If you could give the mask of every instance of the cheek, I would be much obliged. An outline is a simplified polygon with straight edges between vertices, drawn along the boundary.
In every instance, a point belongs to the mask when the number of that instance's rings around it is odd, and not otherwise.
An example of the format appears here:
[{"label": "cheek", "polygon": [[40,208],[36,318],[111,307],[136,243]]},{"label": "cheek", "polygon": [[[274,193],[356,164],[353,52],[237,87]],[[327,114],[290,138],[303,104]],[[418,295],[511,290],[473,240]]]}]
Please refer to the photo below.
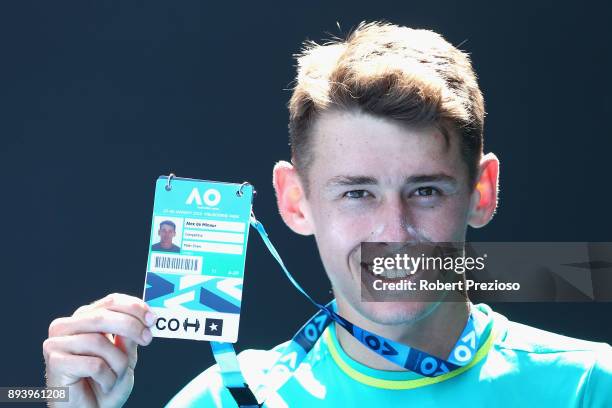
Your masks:
[{"label": "cheek", "polygon": [[347,259],[355,253],[353,252],[360,248],[360,243],[367,240],[371,230],[370,221],[371,217],[355,217],[350,212],[327,206],[321,205],[317,207],[317,211],[312,213],[315,223],[315,236],[321,257],[328,271],[337,270],[342,270],[346,267]]},{"label": "cheek", "polygon": [[415,227],[424,233],[430,239],[435,242],[452,242],[463,241],[465,238],[467,219],[467,206],[462,201],[458,201],[442,207],[438,211],[428,210],[419,210],[415,211]]},{"label": "cheek", "polygon": [[317,228],[317,235],[336,247],[342,246],[351,249],[369,237],[375,227],[374,218],[369,214],[357,214],[353,211],[340,207],[326,206],[321,206],[319,212],[315,215]]}]

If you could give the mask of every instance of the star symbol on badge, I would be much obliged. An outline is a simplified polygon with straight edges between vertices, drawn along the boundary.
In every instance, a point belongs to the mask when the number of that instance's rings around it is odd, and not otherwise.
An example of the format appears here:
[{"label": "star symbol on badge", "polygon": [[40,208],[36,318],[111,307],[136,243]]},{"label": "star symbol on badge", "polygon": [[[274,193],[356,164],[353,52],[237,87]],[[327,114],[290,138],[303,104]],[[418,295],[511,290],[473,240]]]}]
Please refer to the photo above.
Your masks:
[{"label": "star symbol on badge", "polygon": [[211,323],[211,325],[209,326],[211,330],[212,331],[216,331],[217,329],[217,325],[215,323]]}]

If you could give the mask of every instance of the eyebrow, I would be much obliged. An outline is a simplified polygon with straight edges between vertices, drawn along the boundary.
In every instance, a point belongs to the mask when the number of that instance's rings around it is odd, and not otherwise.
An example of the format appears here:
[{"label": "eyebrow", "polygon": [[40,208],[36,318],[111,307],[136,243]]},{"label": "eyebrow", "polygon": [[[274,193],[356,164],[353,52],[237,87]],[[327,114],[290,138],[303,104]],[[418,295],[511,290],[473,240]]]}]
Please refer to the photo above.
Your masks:
[{"label": "eyebrow", "polygon": [[[378,180],[374,177],[368,176],[335,176],[326,183],[326,187],[352,186],[359,185],[374,185],[378,184]],[[457,180],[453,177],[444,173],[436,173],[434,174],[425,174],[413,175],[406,178],[404,182],[406,184],[413,184],[431,182],[439,182],[448,183],[452,185],[457,185]]]}]

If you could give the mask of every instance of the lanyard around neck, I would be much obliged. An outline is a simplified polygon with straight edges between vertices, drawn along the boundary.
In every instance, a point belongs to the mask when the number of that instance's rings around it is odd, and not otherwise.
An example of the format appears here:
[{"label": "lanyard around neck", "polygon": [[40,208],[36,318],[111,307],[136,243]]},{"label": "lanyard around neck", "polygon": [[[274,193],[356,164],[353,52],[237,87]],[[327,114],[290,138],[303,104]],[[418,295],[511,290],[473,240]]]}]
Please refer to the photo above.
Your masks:
[{"label": "lanyard around neck", "polygon": [[[335,312],[335,300],[323,306],[310,297],[289,272],[276,249],[270,240],[264,227],[251,212],[250,225],[258,231],[269,251],[279,264],[285,275],[298,291],[320,310],[308,320],[293,337],[271,368],[270,374],[276,374],[273,383],[268,384],[268,393],[280,388],[305,358],[330,323],[335,322],[341,326],[360,342],[368,348],[384,358],[401,367],[427,377],[433,377],[445,374],[468,364],[476,353],[479,342],[479,337],[474,325],[474,317],[470,315],[462,332],[447,359],[441,359],[426,352],[386,338],[356,326]],[[261,406],[244,380],[232,343],[210,342],[214,357],[219,366],[224,383],[240,407],[254,407]]]}]

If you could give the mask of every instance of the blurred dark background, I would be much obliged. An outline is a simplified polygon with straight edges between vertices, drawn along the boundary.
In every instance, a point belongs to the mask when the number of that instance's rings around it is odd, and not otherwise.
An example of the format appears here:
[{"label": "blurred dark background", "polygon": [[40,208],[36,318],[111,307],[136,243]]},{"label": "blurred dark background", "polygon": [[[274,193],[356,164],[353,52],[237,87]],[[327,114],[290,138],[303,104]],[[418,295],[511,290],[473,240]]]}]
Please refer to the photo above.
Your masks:
[{"label": "blurred dark background", "polygon": [[[289,157],[286,106],[295,69],[293,57],[304,39],[321,40],[344,34],[362,20],[386,19],[397,24],[433,29],[471,54],[486,100],[485,150],[495,152],[501,160],[501,203],[491,225],[468,232],[473,241],[612,241],[610,212],[610,166],[612,98],[610,6],[594,3],[524,2],[341,2],[228,3],[192,1],[68,2],[18,1],[0,5],[0,142],[2,252],[0,385],[40,386],[45,382],[41,346],[52,318],[69,315],[79,306],[116,291],[141,296],[144,276],[155,178],[171,171],[180,176],[237,182],[248,180],[259,190],[254,207],[293,274],[318,300],[329,300],[329,287],[312,238],[299,237],[286,228],[278,215],[271,183],[273,162]],[[314,309],[288,283],[258,237],[252,233],[249,246],[239,348],[268,348],[290,337]],[[149,347],[140,350],[135,388],[128,407],[162,406],[186,383],[213,362],[207,342],[155,339]],[[611,304],[531,304],[492,305],[511,319],[570,336],[612,342]]]}]

